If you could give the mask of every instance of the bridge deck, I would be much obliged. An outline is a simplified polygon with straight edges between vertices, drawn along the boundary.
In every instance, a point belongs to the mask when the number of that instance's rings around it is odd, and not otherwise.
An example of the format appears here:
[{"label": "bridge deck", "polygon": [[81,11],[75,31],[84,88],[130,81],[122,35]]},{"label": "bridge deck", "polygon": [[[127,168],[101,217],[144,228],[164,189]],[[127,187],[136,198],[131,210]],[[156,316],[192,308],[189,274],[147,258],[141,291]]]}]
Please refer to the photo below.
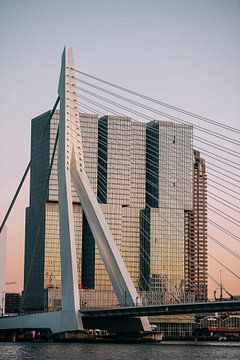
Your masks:
[{"label": "bridge deck", "polygon": [[80,309],[81,315],[85,317],[120,317],[127,316],[125,317],[145,316],[168,315],[189,314],[202,313],[225,312],[240,311],[240,301],[215,301],[213,302],[185,303],[153,305],[143,306],[142,305],[127,307],[108,308],[96,309]]}]

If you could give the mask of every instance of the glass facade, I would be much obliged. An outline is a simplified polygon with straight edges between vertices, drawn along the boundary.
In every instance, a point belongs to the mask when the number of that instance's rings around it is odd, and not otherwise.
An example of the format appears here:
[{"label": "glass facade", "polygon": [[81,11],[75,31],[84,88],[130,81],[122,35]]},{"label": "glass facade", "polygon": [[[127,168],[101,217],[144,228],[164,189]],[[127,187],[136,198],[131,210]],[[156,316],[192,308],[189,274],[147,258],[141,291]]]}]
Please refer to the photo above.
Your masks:
[{"label": "glass facade", "polygon": [[155,297],[151,295],[150,300],[152,302],[154,298],[158,301],[167,302],[177,298],[182,298],[185,290],[184,285],[185,281],[184,266],[184,214],[186,209],[192,209],[193,205],[193,170],[192,147],[192,127],[163,121],[154,121],[147,124],[146,129],[146,207],[141,213],[140,265],[140,288],[145,291],[155,293]]},{"label": "glass facade", "polygon": [[158,323],[154,325],[158,326],[155,328],[159,331],[162,331],[164,334],[164,339],[171,339],[188,338],[192,338],[193,334],[194,326],[195,328],[194,323],[185,323],[177,322],[177,319],[176,322],[170,323],[167,322],[163,323]]},{"label": "glass facade", "polygon": [[[99,119],[98,136],[98,199],[101,204],[102,209],[111,231],[121,253],[135,285],[137,288],[139,285],[139,252],[140,226],[140,211],[145,205],[145,124],[132,122],[130,118],[115,116],[106,116]],[[112,287],[104,265],[97,248],[96,249],[96,261],[95,288],[99,290],[104,289],[107,291],[112,291]]]},{"label": "glass facade", "polygon": [[[61,289],[61,283],[60,249],[59,230],[58,191],[57,168],[58,148],[56,150],[49,184],[47,184],[47,177],[59,121],[59,112],[56,111],[49,125],[49,119],[50,111],[32,120],[31,135],[31,154],[32,162],[30,180],[30,206],[26,210],[25,252],[23,308],[27,310],[38,310],[48,307],[46,293],[48,289]],[[82,114],[79,116],[83,134],[82,138],[84,149],[84,154],[85,166],[90,182],[95,193],[97,188],[97,144],[98,138],[97,134],[98,124],[97,116],[89,114]],[[82,229],[83,217],[81,205],[78,196],[72,184],[73,206],[77,256],[79,287],[81,288],[83,270],[82,253],[82,247],[86,242],[82,237]],[[39,147],[40,139],[44,133],[43,140]]]},{"label": "glass facade", "polygon": [[[170,301],[174,298],[181,297],[185,289],[185,234],[186,212],[193,211],[193,168],[192,127],[163,121],[155,121],[146,124],[134,121],[127,117],[113,116],[106,116],[99,118],[95,115],[78,113],[82,136],[85,169],[111,231],[134,283],[144,303]],[[25,292],[26,296],[25,309],[52,307],[54,303],[50,298],[50,294],[61,293],[61,279],[57,171],[57,150],[55,157],[47,194],[44,204],[38,238],[35,246],[36,227],[39,220],[39,209],[43,197],[45,184],[59,120],[59,113],[56,112],[46,133],[41,148],[35,150],[42,130],[47,122],[48,112],[32,121],[32,155],[38,151],[35,161],[31,170],[30,205],[26,212]],[[75,233],[77,251],[78,281],[82,306],[98,306],[117,303],[110,281],[74,187],[72,185]]]},{"label": "glass facade", "polygon": [[24,279],[23,308],[32,310],[39,309],[43,309],[44,305],[44,276],[45,242],[45,220],[46,216],[45,209],[45,205],[48,194],[48,186],[47,182],[49,166],[50,150],[50,127],[49,120],[50,112],[47,112],[32,120],[31,135],[31,158],[32,160],[30,178],[30,204],[26,211],[25,238],[25,251],[24,274]]},{"label": "glass facade", "polygon": [[181,339],[183,340],[192,339],[194,335],[194,331],[196,326],[195,323],[195,315],[167,315],[169,316],[150,317],[149,320],[152,325],[154,325],[155,329],[164,333],[163,340],[174,340]]}]

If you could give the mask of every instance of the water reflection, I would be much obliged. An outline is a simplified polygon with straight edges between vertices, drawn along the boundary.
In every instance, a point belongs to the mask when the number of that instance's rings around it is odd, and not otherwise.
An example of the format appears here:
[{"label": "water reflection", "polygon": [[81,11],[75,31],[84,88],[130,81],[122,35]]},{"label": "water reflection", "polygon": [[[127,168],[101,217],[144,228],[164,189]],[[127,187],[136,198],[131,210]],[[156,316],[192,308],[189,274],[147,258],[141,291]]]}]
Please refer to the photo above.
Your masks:
[{"label": "water reflection", "polygon": [[220,359],[233,360],[240,359],[240,343],[210,343],[206,344],[200,343],[196,345],[188,344],[130,344],[86,344],[46,343],[0,343],[0,360],[78,360],[136,360],[156,360],[162,359],[187,360]]}]

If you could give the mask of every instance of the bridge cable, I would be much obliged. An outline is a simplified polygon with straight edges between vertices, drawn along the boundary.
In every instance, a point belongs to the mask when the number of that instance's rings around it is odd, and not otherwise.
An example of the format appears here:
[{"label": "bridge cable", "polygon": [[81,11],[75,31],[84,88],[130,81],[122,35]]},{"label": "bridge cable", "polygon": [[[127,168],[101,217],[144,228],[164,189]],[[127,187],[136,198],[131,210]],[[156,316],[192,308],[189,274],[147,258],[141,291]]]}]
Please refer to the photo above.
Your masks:
[{"label": "bridge cable", "polygon": [[[162,116],[166,117],[179,123],[187,125],[191,125],[193,126],[200,131],[208,134],[235,145],[240,146],[240,142],[234,139],[211,130],[207,130],[204,128],[185,120],[183,120],[175,116],[159,111],[157,111],[158,114]],[[154,120],[157,121],[153,117],[146,114],[141,113],[140,111],[134,110],[124,105],[115,102],[115,101],[107,99],[107,98],[90,91],[82,87],[80,87],[76,86],[77,89],[83,92],[102,100],[112,104],[137,115],[150,121]],[[127,98],[126,97],[126,101],[136,104]],[[154,108],[150,111],[155,112]],[[118,98],[122,98],[120,96],[116,95]],[[77,96],[79,96],[78,93]],[[143,107],[142,104],[141,107]]]},{"label": "bridge cable", "polygon": [[[230,215],[227,214],[218,209],[217,210],[226,215],[229,216],[230,218],[236,220],[234,218],[230,217]],[[157,188],[155,184],[152,183],[152,187],[153,186]],[[155,196],[153,196],[153,195],[149,193],[149,195],[155,198]],[[208,205],[214,208],[215,210],[216,208],[214,206]],[[105,161],[107,160],[104,160],[102,157],[102,161]],[[215,211],[211,209],[211,211],[215,212]],[[226,218],[228,221],[232,221],[230,220]],[[219,214],[216,212],[219,216],[221,214]],[[237,227],[238,225],[234,223]]]},{"label": "bridge cable", "polygon": [[[228,195],[234,197],[236,200],[237,198],[235,196],[226,192],[225,193]],[[223,185],[217,182],[219,186],[220,184],[220,186]],[[225,191],[222,190],[219,191],[223,192]],[[231,189],[228,190],[233,191]],[[231,205],[236,206],[234,204]],[[220,198],[223,200],[225,199]],[[215,196],[217,196],[216,194]]]},{"label": "bridge cable", "polygon": [[[90,106],[85,105],[85,106],[81,104],[81,105],[91,111],[92,111],[92,108],[88,107]],[[230,268],[229,270],[224,264],[225,269],[226,268],[231,272]],[[236,274],[232,272],[232,273],[239,278],[238,275],[236,275]],[[98,112],[97,110],[96,114]],[[210,253],[209,255],[211,256]],[[95,111],[95,110],[94,109],[94,111]],[[221,264],[222,264],[222,263],[221,262]]]},{"label": "bridge cable", "polygon": [[[81,100],[84,100],[89,102],[93,104],[101,107],[106,109],[110,109],[111,111],[116,113],[121,116],[127,116],[115,110],[113,110],[102,105],[95,101],[91,100],[90,99],[85,97],[81,95],[77,95],[77,97],[81,98]],[[234,173],[227,169],[223,168],[218,165],[214,164],[210,162],[207,162],[210,164],[217,167],[218,169],[222,169],[222,170],[235,176],[240,178],[236,173]],[[227,165],[231,167],[235,167],[229,164],[224,163]],[[118,104],[119,107],[123,108],[122,106]],[[82,104],[78,102],[79,106],[80,105]],[[107,100],[107,102],[113,103],[111,102]],[[215,157],[215,160],[217,160],[217,157]],[[137,121],[133,119],[131,119],[134,121]],[[133,111],[131,110],[131,112],[135,112]],[[237,181],[236,179],[233,180]]]},{"label": "bridge cable", "polygon": [[[188,239],[191,241],[193,239]],[[103,158],[103,160],[104,160],[104,159]],[[148,219],[147,218],[147,220],[148,220]],[[228,248],[227,247],[227,249],[228,249]]]},{"label": "bridge cable", "polygon": [[139,93],[135,91],[131,90],[100,78],[86,73],[77,69],[73,68],[70,68],[73,70],[78,73],[87,77],[98,81],[105,84],[119,89],[120,90],[127,92],[131,94],[142,98],[160,105],[171,109],[175,111],[180,112],[191,117],[197,118],[199,120],[205,121],[212,124],[226,129],[231,131],[240,133],[240,130],[234,127],[232,127],[228,125],[220,123],[211,119],[194,113],[175,106],[166,103],[161,101]]},{"label": "bridge cable", "polygon": [[[1,233],[6,222],[9,216],[17,198],[20,191],[28,173],[30,169],[33,159],[30,159],[23,176],[19,184],[12,200],[4,218],[0,227],[0,233]],[[58,97],[50,114],[48,123],[46,125],[43,131],[38,144],[37,143],[37,148],[39,148],[41,144],[47,129],[50,122],[56,109],[59,102],[60,98]]]},{"label": "bridge cable", "polygon": [[[229,195],[237,199],[237,198],[232,195],[228,193],[227,194]],[[220,186],[223,185],[221,184],[217,182]],[[236,205],[232,204],[233,206],[238,207]],[[225,200],[221,198],[222,200],[227,201]],[[233,191],[231,189],[228,190]],[[225,213],[225,215],[229,215],[227,214]],[[218,195],[213,194],[216,196]],[[233,209],[236,211],[238,210]],[[216,201],[217,201],[217,200],[216,199]]]},{"label": "bridge cable", "polygon": [[24,293],[22,301],[22,305],[23,307],[30,279],[30,276],[32,271],[32,267],[34,259],[38,241],[42,223],[43,217],[44,216],[45,204],[47,199],[49,186],[49,182],[53,165],[58,141],[59,133],[59,125],[58,127],[54,145],[53,149],[50,163],[47,176],[46,182],[44,187],[44,191],[42,201],[40,204],[40,207],[38,221],[36,225],[36,229],[34,241],[33,243],[34,245],[31,255],[31,259],[27,275],[27,279],[26,284],[24,288]]}]

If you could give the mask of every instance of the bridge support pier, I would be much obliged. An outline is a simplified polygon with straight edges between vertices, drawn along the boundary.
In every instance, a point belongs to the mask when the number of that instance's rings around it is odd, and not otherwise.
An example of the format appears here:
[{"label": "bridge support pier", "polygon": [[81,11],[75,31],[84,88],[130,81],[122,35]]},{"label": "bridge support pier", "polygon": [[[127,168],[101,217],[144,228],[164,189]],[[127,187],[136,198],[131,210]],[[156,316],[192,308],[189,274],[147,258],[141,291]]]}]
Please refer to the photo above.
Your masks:
[{"label": "bridge support pier", "polygon": [[[96,328],[94,329],[106,330],[111,333],[122,334],[133,334],[133,335],[144,331],[141,320],[141,318],[137,317],[133,318],[119,317],[113,317],[109,318],[109,317],[90,318],[82,317],[83,325],[85,330],[92,329]],[[146,331],[147,332],[151,331],[150,330],[150,329]]]}]

